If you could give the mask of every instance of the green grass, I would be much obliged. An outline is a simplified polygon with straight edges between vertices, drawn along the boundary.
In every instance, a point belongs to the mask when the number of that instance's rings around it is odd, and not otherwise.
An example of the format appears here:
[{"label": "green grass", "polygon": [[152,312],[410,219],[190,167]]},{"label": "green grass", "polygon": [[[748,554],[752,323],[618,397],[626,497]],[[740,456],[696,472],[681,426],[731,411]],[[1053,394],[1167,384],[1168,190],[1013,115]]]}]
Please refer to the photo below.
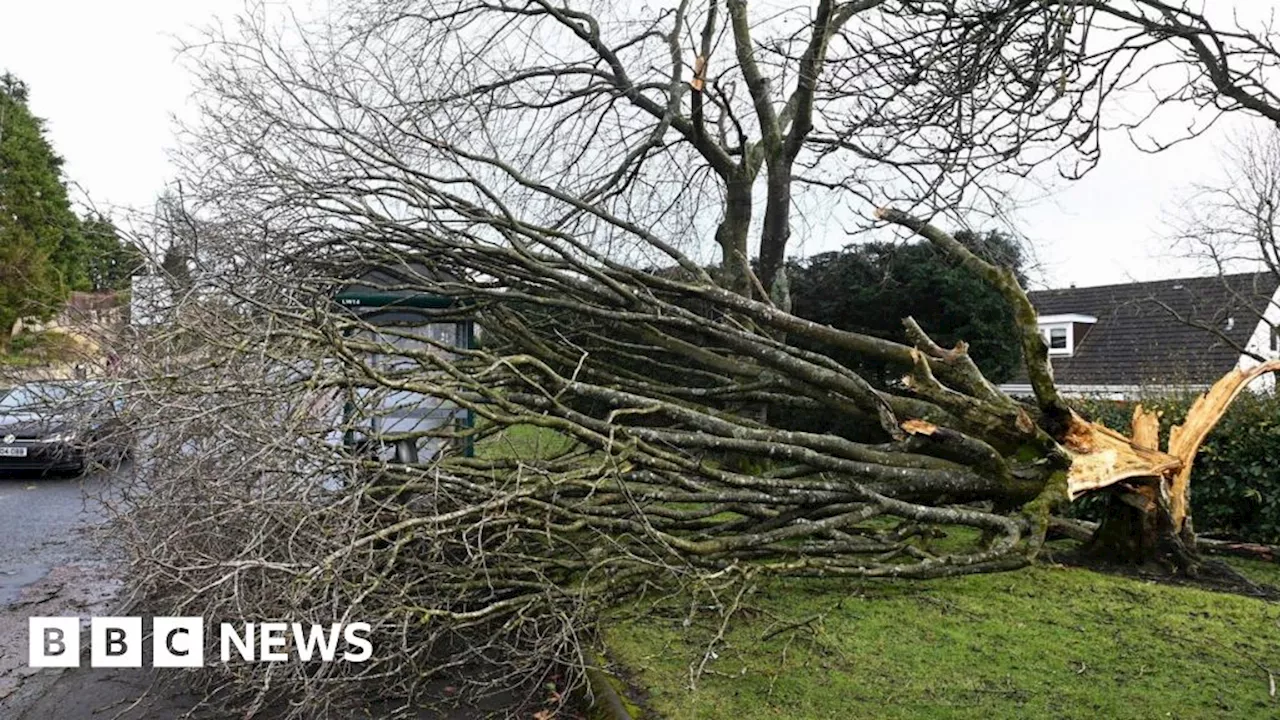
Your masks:
[{"label": "green grass", "polygon": [[6,350],[0,351],[0,365],[15,367],[32,367],[65,360],[74,357],[78,347],[77,343],[63,334],[55,332],[44,332],[33,334],[23,334],[11,339]]},{"label": "green grass", "polygon": [[33,367],[41,365],[45,362],[37,357],[28,355],[16,354],[11,354],[0,352],[0,366],[19,367]]},{"label": "green grass", "polygon": [[[1267,666],[1280,675],[1280,605],[1242,597],[1146,582],[1055,566],[1040,566],[1021,571],[925,582],[801,579],[764,581],[748,594],[694,690],[690,689],[691,672],[720,626],[719,614],[705,609],[687,624],[689,603],[639,603],[618,612],[606,622],[605,639],[611,653],[650,694],[645,701],[658,716],[669,718],[984,718],[1163,718],[1280,717],[1280,699],[1269,698]],[[1245,571],[1268,583],[1280,576],[1274,565],[1243,563]]]},{"label": "green grass", "polygon": [[[1280,678],[1280,604],[1186,587],[1166,585],[1044,564],[1021,571],[923,582],[834,579],[780,579],[761,581],[745,595],[722,640],[710,646],[722,623],[710,597],[639,601],[611,612],[602,625],[611,658],[623,667],[655,716],[667,718],[733,718],[737,720],[844,718],[1012,718],[1280,718],[1280,698],[1270,698],[1266,666]],[[477,445],[480,456],[534,459],[563,452],[571,442],[551,430],[518,425]],[[1280,586],[1280,565],[1253,561],[1231,561],[1255,581]],[[959,549],[972,543],[972,532],[951,527],[944,538],[927,541],[935,552]],[[691,672],[709,646],[715,653],[691,691]]]},{"label": "green grass", "polygon": [[533,425],[514,425],[504,429],[501,433],[489,436],[476,443],[476,453],[478,457],[492,459],[514,459],[531,461],[553,457],[573,447],[574,441],[570,438],[553,430]]},{"label": "green grass", "polygon": [[1227,562],[1255,582],[1280,587],[1280,564],[1258,560],[1231,558]]}]

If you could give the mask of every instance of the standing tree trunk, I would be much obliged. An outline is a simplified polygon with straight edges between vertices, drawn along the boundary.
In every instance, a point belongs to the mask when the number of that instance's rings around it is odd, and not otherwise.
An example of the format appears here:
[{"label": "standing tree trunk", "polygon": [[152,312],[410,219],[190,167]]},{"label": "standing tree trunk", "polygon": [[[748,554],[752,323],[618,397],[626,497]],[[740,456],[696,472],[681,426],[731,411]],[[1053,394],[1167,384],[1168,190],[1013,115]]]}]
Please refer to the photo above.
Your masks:
[{"label": "standing tree trunk", "polygon": [[1110,495],[1101,523],[1085,547],[1085,553],[1099,560],[1130,564],[1159,564],[1193,576],[1197,571],[1199,562],[1190,508],[1190,479],[1196,454],[1205,439],[1225,413],[1230,404],[1251,381],[1264,374],[1280,370],[1280,360],[1273,360],[1251,368],[1232,370],[1192,404],[1183,423],[1171,428],[1167,453],[1158,453],[1158,414],[1146,412],[1140,405],[1135,408],[1132,426],[1132,444],[1151,465],[1149,474],[1136,474],[1096,487],[1109,489]]}]

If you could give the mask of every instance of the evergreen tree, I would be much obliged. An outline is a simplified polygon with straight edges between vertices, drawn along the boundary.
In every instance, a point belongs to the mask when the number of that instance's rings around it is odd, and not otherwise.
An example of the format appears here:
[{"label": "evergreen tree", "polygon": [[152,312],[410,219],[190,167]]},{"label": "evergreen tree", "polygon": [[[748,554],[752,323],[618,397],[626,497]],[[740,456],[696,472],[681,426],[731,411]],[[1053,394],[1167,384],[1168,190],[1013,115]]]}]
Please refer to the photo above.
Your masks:
[{"label": "evergreen tree", "polygon": [[7,73],[0,76],[0,342],[7,343],[9,329],[18,316],[30,314],[46,316],[55,310],[70,289],[86,289],[90,286],[85,261],[84,243],[79,220],[72,211],[61,173],[62,159],[56,155],[45,136],[43,122],[32,114],[27,105],[29,90],[22,81]]},{"label": "evergreen tree", "polygon": [[122,240],[116,227],[109,218],[95,214],[85,219],[82,224],[82,232],[85,243],[85,263],[89,289],[97,291],[124,290],[130,288],[130,278],[143,265],[144,259],[142,253],[135,245]]},{"label": "evergreen tree", "polygon": [[[1018,331],[1011,308],[996,289],[925,243],[900,244],[873,242],[819,255],[792,263],[790,269],[794,314],[825,324],[903,342],[907,341],[901,319],[911,315],[938,342],[950,345],[961,339],[969,343],[972,357],[987,377],[999,383],[1011,377],[1021,365]],[[978,233],[958,231],[954,237],[987,261],[1013,269],[1020,282],[1024,282],[1022,252],[1014,240],[998,232]],[[850,356],[846,361],[885,383],[899,376],[895,368],[869,368]]]}]

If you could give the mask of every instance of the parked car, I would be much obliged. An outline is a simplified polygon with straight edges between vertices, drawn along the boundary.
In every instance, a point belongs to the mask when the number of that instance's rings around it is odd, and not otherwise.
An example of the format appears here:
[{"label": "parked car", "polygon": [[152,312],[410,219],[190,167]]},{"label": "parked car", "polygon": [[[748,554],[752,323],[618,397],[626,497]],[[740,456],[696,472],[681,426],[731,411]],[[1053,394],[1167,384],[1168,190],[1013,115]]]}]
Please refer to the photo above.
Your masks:
[{"label": "parked car", "polygon": [[12,388],[0,400],[0,470],[36,470],[44,472],[80,474],[95,460],[120,461],[131,446],[130,434],[119,413],[121,406],[110,384],[90,381],[27,382]]}]

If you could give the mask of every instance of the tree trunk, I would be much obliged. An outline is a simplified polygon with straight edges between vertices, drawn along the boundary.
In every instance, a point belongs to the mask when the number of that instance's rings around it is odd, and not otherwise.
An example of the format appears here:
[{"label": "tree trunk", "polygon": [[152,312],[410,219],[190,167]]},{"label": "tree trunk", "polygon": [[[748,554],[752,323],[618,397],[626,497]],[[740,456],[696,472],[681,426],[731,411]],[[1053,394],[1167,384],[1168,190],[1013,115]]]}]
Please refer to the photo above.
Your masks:
[{"label": "tree trunk", "polygon": [[1195,549],[1195,538],[1188,524],[1180,531],[1176,529],[1169,503],[1163,499],[1154,497],[1156,485],[1152,484],[1133,489],[1117,488],[1111,492],[1102,520],[1082,551],[1086,556],[1098,561],[1111,564],[1141,566],[1158,566],[1164,569],[1190,576],[1196,576],[1201,561]]},{"label": "tree trunk", "polygon": [[[1247,368],[1232,369],[1194,402],[1182,424],[1171,428],[1166,450],[1159,450],[1159,415],[1136,406],[1129,436],[1079,417],[1055,385],[1047,350],[1039,331],[1035,308],[1010,271],[982,260],[947,233],[924,221],[892,208],[880,208],[876,216],[921,235],[1002,292],[1014,310],[1021,331],[1024,362],[1040,415],[1037,424],[1057,446],[1048,455],[1066,454],[1067,465],[1065,499],[1055,494],[1051,481],[1037,499],[1023,507],[1035,529],[1048,529],[1050,511],[1087,493],[1104,491],[1112,494],[1104,519],[1086,547],[1088,554],[1111,561],[1143,564],[1154,562],[1168,565],[1184,573],[1194,573],[1198,567],[1190,508],[1190,474],[1199,447],[1237,395],[1256,377],[1280,370],[1280,359]],[[908,379],[910,388],[944,404],[947,388],[934,387],[928,364],[917,364],[916,373]],[[923,337],[923,332],[907,323],[916,346],[941,361],[948,354]],[[980,382],[965,389],[996,404]],[[1056,458],[1044,457],[1044,466],[1051,466]]]},{"label": "tree trunk", "polygon": [[1145,411],[1140,404],[1135,409],[1128,449],[1114,443],[1123,436],[1090,423],[1078,433],[1091,435],[1076,447],[1083,452],[1074,459],[1069,487],[1071,498],[1092,489],[1105,488],[1111,493],[1103,519],[1083,550],[1087,555],[1100,561],[1138,565],[1157,564],[1184,574],[1195,575],[1200,564],[1190,511],[1190,479],[1196,452],[1237,395],[1257,376],[1280,369],[1280,361],[1271,361],[1252,368],[1232,370],[1192,404],[1183,423],[1171,428],[1166,453],[1159,452],[1159,415]]},{"label": "tree trunk", "polygon": [[724,287],[748,298],[753,297],[754,291],[748,254],[747,236],[749,231],[752,211],[751,178],[735,176],[728,179],[726,183],[725,213],[716,231],[716,240],[721,249],[722,283]]}]

